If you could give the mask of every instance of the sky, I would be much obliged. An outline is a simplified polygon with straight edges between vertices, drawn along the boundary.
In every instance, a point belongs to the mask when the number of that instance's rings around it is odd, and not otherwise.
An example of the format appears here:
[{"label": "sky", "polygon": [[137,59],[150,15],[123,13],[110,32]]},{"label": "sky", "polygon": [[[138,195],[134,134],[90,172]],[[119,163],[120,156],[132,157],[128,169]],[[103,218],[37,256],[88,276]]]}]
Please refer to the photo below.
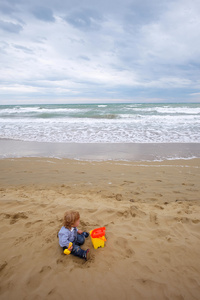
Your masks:
[{"label": "sky", "polygon": [[162,102],[166,103],[175,102],[200,102],[200,0],[194,0],[100,0],[33,0],[0,0],[0,104],[66,103],[147,102]]}]

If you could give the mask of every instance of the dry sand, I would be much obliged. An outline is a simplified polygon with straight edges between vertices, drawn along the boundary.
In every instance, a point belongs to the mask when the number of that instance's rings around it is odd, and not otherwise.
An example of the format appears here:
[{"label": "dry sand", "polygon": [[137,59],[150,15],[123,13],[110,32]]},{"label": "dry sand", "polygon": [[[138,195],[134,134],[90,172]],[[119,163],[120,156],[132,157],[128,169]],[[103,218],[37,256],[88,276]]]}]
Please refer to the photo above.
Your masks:
[{"label": "dry sand", "polygon": [[[1,227],[0,254],[0,299],[10,300],[15,299],[105,299],[199,299],[200,293],[200,159],[159,162],[83,162],[64,159],[60,160],[52,159],[25,158],[0,160],[0,209]],[[87,231],[106,225],[106,234],[107,240],[105,248],[93,249],[90,238],[87,239],[83,249],[91,248],[91,259],[87,262],[71,255],[67,256],[63,254],[58,244],[57,233],[62,225],[63,212],[69,209],[79,210],[81,217],[80,229]]]}]

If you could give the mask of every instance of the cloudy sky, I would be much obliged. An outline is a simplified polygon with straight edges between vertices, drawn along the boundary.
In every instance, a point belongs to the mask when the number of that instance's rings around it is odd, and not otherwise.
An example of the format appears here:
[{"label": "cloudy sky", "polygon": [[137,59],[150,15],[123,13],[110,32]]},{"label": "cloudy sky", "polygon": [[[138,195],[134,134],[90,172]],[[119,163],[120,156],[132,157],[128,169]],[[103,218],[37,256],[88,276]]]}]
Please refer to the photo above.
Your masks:
[{"label": "cloudy sky", "polygon": [[194,0],[97,0],[0,0],[0,104],[63,103],[100,102],[200,102],[200,0]]}]

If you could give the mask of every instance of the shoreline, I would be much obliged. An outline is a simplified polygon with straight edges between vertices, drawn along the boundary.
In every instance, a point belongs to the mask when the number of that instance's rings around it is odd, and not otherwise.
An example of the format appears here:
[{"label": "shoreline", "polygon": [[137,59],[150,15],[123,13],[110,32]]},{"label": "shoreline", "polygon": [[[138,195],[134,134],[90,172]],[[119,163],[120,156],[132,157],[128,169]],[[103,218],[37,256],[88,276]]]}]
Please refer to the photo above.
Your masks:
[{"label": "shoreline", "polygon": [[6,139],[0,139],[0,159],[30,157],[36,157],[57,158],[61,159],[65,158],[78,160],[95,161],[119,160],[120,161],[158,161],[171,160],[200,158],[200,143],[127,143],[60,143],[38,142],[31,142]]}]

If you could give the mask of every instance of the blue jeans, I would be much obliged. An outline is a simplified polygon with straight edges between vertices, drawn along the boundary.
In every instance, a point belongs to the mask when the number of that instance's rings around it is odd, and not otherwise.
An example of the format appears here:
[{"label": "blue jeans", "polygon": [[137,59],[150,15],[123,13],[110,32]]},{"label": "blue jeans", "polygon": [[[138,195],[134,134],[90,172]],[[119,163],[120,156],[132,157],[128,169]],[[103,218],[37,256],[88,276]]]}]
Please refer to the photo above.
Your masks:
[{"label": "blue jeans", "polygon": [[77,238],[76,239],[73,243],[73,248],[71,252],[72,255],[77,256],[81,258],[85,258],[86,260],[86,254],[87,250],[83,250],[79,247],[84,244],[85,240],[85,237],[87,237],[90,235],[86,232],[81,233],[83,234],[77,234]]}]

